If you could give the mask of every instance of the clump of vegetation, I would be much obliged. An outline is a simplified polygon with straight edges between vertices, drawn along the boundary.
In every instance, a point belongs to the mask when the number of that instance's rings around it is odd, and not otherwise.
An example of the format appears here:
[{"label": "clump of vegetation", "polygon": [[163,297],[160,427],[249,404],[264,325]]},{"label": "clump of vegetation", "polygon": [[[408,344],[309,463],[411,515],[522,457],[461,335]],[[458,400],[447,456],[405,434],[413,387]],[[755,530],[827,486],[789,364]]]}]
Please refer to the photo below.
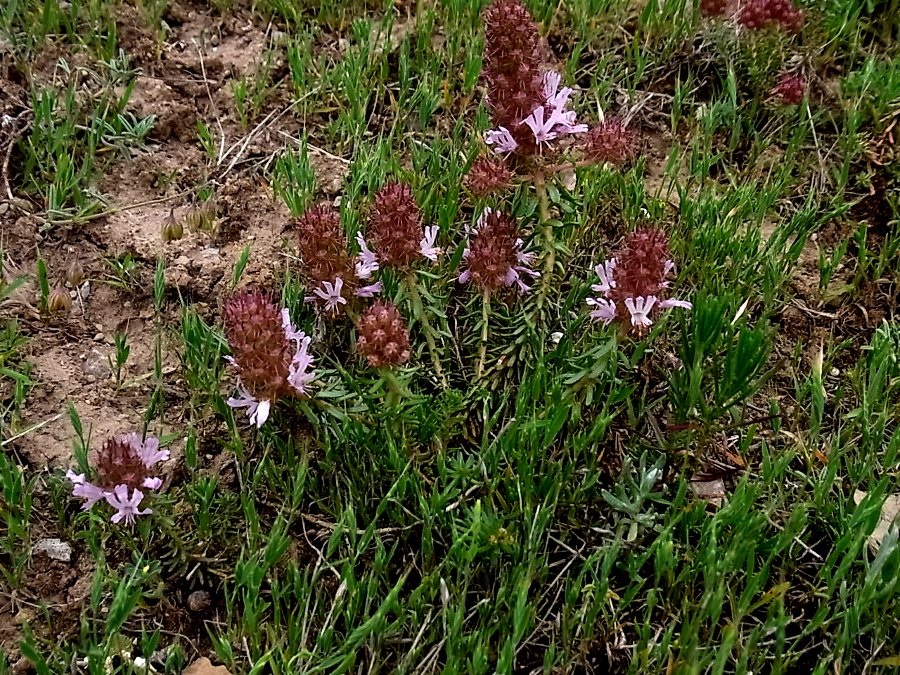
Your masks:
[{"label": "clump of vegetation", "polygon": [[[899,663],[900,332],[896,317],[900,264],[899,154],[892,151],[900,100],[899,52],[880,23],[889,13],[878,3],[795,4],[789,0],[665,2],[450,1],[431,4],[263,2],[202,10],[176,0],[127,6],[18,0],[0,9],[0,51],[9,42],[13,76],[0,68],[0,81],[28,94],[0,102],[1,222],[13,245],[0,254],[0,573],[9,608],[0,603],[0,672],[203,673],[214,662],[229,673],[288,672],[888,672]],[[58,370],[81,378],[47,411]],[[44,49],[64,54],[51,79],[38,67]],[[100,188],[148,192],[126,204]],[[222,62],[251,50],[251,63]]]}]

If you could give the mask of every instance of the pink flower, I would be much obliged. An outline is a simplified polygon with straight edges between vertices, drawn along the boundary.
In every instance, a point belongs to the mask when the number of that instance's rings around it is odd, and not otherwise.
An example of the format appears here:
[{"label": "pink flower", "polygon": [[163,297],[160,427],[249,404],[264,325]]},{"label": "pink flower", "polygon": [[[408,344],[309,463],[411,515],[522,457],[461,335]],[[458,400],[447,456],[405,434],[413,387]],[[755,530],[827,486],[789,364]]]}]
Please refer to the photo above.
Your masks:
[{"label": "pink flower", "polygon": [[379,270],[379,265],[376,254],[368,248],[367,244],[362,234],[358,232],[356,236],[357,243],[360,247],[360,252],[357,256],[356,269],[356,274],[359,279],[369,279],[374,271]]},{"label": "pink flower", "polygon": [[347,304],[347,300],[341,296],[341,292],[344,281],[338,276],[333,282],[323,281],[320,287],[313,290],[314,296],[308,296],[306,299],[307,302],[315,301],[316,297],[322,299],[325,303],[325,310],[328,312],[333,312],[342,304]]},{"label": "pink flower", "polygon": [[545,103],[535,108],[522,122],[530,128],[538,146],[548,143],[562,135],[584,133],[589,129],[583,124],[576,124],[576,115],[574,111],[569,111],[565,109],[573,90],[568,87],[559,88],[561,77],[558,73],[550,71],[544,74],[543,83],[543,93],[545,97]]},{"label": "pink flower", "polygon": [[233,408],[247,408],[247,414],[252,424],[259,428],[264,424],[270,414],[271,402],[270,400],[259,401],[245,389],[239,381],[238,386],[238,397],[229,397],[226,401],[227,405]]},{"label": "pink flower", "polygon": [[597,320],[601,320],[605,325],[609,325],[616,317],[616,306],[613,301],[602,298],[587,298],[587,305],[597,307],[589,313],[591,318]]},{"label": "pink flower", "polygon": [[662,309],[677,308],[688,309],[688,310],[692,309],[692,303],[672,298],[661,301],[658,306]]},{"label": "pink flower", "polygon": [[[675,308],[692,309],[691,303],[673,298],[663,299],[671,285],[669,277],[675,273],[675,263],[669,256],[667,238],[663,232],[655,230],[638,230],[627,237],[625,246],[617,256],[593,267],[600,283],[591,284],[591,289],[603,297],[587,298],[587,304],[593,308],[590,317],[609,325],[617,317],[624,321],[628,319],[638,334],[653,323],[652,315],[653,311]],[[623,305],[627,312],[620,312]]]},{"label": "pink flower", "polygon": [[631,322],[633,326],[643,328],[651,326],[653,322],[649,317],[649,314],[657,300],[655,296],[648,296],[647,298],[641,297],[625,299],[625,304],[631,315]]},{"label": "pink flower", "polygon": [[606,293],[615,288],[616,284],[613,274],[616,264],[616,259],[614,258],[597,265],[593,268],[600,279],[600,284],[593,284],[591,287],[595,292]]},{"label": "pink flower", "polygon": [[106,494],[106,501],[118,511],[111,517],[112,523],[118,523],[124,519],[127,524],[133,525],[135,516],[140,515],[145,515],[153,513],[152,509],[148,509],[140,510],[138,507],[143,498],[143,493],[138,489],[134,488],[131,499],[128,496],[128,487],[125,485],[118,485],[111,494]]},{"label": "pink flower", "polygon": [[[135,432],[110,437],[91,461],[97,480],[89,481],[84,474],[77,474],[71,470],[67,470],[66,477],[73,485],[72,495],[84,500],[82,510],[89,510],[97,503],[104,500],[118,510],[112,517],[112,522],[117,523],[124,519],[126,523],[133,524],[135,516],[152,513],[151,509],[139,510],[139,506],[144,496],[141,489],[158,490],[162,484],[162,478],[151,474],[155,465],[170,458],[169,450],[160,450],[158,438],[148,437],[144,442]],[[133,497],[128,497],[130,490]]]},{"label": "pink flower", "polygon": [[[245,292],[235,296],[226,307],[226,330],[235,357],[228,361],[238,370],[237,395],[225,401],[231,408],[246,408],[251,422],[258,428],[268,419],[273,404],[282,395],[309,395],[308,386],[316,377],[312,369],[313,358],[309,352],[310,338],[292,324],[287,308],[279,310],[267,296],[257,292]],[[329,309],[337,307],[343,283],[339,276],[333,284],[328,282],[325,289],[315,289],[316,295],[306,300],[320,298],[330,300]]]},{"label": "pink flower", "polygon": [[97,502],[105,499],[105,491],[89,482],[86,481],[84,474],[75,474],[71,469],[67,471],[66,476],[73,484],[73,495],[86,500],[82,506],[82,510],[88,510]]},{"label": "pink flower", "polygon": [[424,235],[420,243],[420,250],[423,256],[427,258],[433,262],[437,262],[438,258],[442,251],[441,248],[435,246],[436,239],[439,232],[439,226],[433,225],[424,228]]},{"label": "pink flower", "polygon": [[499,154],[507,154],[515,151],[518,145],[507,128],[502,126],[495,130],[491,130],[485,133],[485,141],[488,145],[493,146],[493,150]]},{"label": "pink flower", "polygon": [[361,287],[356,290],[355,295],[358,297],[371,298],[383,291],[383,283],[380,281],[376,282],[376,283]]},{"label": "pink flower", "polygon": [[517,237],[517,226],[514,219],[488,207],[482,213],[474,227],[467,228],[468,239],[466,247],[463,252],[463,262],[465,267],[458,277],[459,283],[466,283],[473,280],[485,290],[492,291],[504,286],[516,285],[521,294],[531,289],[523,277],[539,278],[540,273],[531,269],[534,259],[534,254],[523,251],[524,241]]}]

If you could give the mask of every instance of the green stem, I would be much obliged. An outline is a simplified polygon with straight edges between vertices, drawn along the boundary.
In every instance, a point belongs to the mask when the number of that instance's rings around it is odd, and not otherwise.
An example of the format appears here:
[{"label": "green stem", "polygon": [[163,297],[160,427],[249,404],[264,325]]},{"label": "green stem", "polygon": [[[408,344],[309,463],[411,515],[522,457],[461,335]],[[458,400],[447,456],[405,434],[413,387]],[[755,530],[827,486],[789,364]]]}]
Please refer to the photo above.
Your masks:
[{"label": "green stem", "polygon": [[436,344],[434,338],[435,331],[431,325],[425,310],[417,287],[418,283],[415,271],[411,271],[406,278],[406,283],[412,305],[414,316],[422,325],[428,347],[436,374],[440,380],[444,390],[449,386],[441,365]]},{"label": "green stem", "polygon": [[386,400],[386,404],[390,408],[396,407],[404,396],[403,388],[392,369],[386,368],[381,371],[388,388],[388,392]]},{"label": "green stem", "polygon": [[482,321],[481,342],[479,350],[479,359],[476,374],[476,380],[480,380],[483,376],[489,330],[490,296],[490,289],[484,289],[483,294]]},{"label": "green stem", "polygon": [[545,258],[541,292],[538,299],[538,306],[542,305],[548,291],[555,268],[555,249],[553,228],[550,211],[549,200],[544,173],[538,169],[533,176],[535,189],[539,202],[539,214],[540,222],[543,226]]}]

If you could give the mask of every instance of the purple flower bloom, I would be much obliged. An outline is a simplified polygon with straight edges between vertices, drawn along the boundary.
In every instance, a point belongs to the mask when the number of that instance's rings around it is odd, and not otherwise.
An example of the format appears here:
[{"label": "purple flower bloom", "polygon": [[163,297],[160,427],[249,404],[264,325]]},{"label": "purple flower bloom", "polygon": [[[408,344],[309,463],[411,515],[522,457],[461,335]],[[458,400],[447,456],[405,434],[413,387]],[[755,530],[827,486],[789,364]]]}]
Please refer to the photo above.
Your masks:
[{"label": "purple flower bloom", "polygon": [[595,266],[595,271],[600,279],[600,284],[593,284],[591,287],[595,292],[606,293],[615,288],[616,284],[613,274],[616,264],[615,257]]},{"label": "purple flower bloom", "polygon": [[376,254],[368,248],[367,244],[362,234],[358,232],[356,236],[357,243],[360,247],[360,252],[357,256],[356,269],[356,274],[358,278],[363,280],[371,278],[372,273],[380,268]]},{"label": "purple flower bloom", "polygon": [[624,248],[617,256],[595,266],[594,270],[600,282],[591,285],[592,290],[603,297],[587,298],[587,304],[593,308],[590,317],[608,324],[618,317],[623,321],[627,319],[638,334],[653,324],[652,313],[656,310],[675,308],[692,309],[691,303],[673,298],[663,299],[672,282],[666,278],[675,273],[675,264],[669,256],[667,239],[664,233],[654,230],[640,230],[629,235]]},{"label": "purple flower bloom", "polygon": [[328,312],[335,312],[341,304],[347,304],[347,300],[340,294],[343,286],[343,279],[337,277],[333,282],[323,281],[320,287],[313,289],[314,296],[308,296],[304,299],[308,302],[314,302],[317,297],[321,299],[325,302],[325,310]]},{"label": "purple flower bloom", "polygon": [[138,509],[144,495],[140,488],[156,490],[162,485],[162,479],[150,473],[157,463],[170,459],[169,450],[159,450],[159,440],[150,436],[145,442],[135,433],[116,435],[107,440],[92,462],[97,477],[95,481],[89,481],[84,474],[77,474],[71,470],[67,470],[66,477],[73,485],[72,495],[84,500],[82,510],[90,510],[96,503],[104,500],[116,509],[111,521],[117,523],[124,519],[126,523],[133,524],[135,516],[152,513],[151,509]]},{"label": "purple flower bloom", "polygon": [[538,107],[522,122],[530,127],[539,146],[566,134],[586,133],[588,129],[585,124],[576,124],[576,116],[574,111],[567,111],[566,106],[573,91],[570,87],[558,88],[562,77],[552,70],[544,74],[543,85],[543,92],[546,99],[544,105]]},{"label": "purple flower bloom", "polygon": [[427,258],[433,262],[437,262],[438,258],[442,251],[441,248],[435,246],[436,239],[439,232],[439,226],[433,225],[424,228],[424,235],[420,243],[420,250],[423,256]]},{"label": "purple flower bloom", "polygon": [[495,130],[490,130],[485,133],[485,141],[488,145],[493,146],[493,150],[499,154],[508,154],[517,150],[518,144],[512,136],[509,130],[502,126]]},{"label": "purple flower bloom", "polygon": [[383,283],[379,280],[378,282],[359,288],[355,293],[357,297],[371,298],[383,291]]},{"label": "purple flower bloom", "polygon": [[463,260],[465,267],[458,277],[459,283],[466,283],[473,279],[483,288],[489,291],[505,286],[517,285],[520,294],[531,289],[522,277],[539,278],[540,273],[531,269],[534,259],[534,254],[523,251],[524,241],[517,237],[517,229],[515,221],[501,212],[486,208],[479,218],[475,226],[467,229],[469,240],[463,252]]},{"label": "purple flower bloom", "polygon": [[[311,339],[293,325],[287,309],[279,310],[267,296],[258,292],[246,291],[232,297],[226,306],[226,329],[234,356],[229,362],[238,370],[237,395],[226,400],[231,408],[245,408],[252,423],[259,427],[268,419],[272,406],[278,397],[284,395],[309,396],[308,386],[316,377],[312,369],[313,358],[309,352]],[[325,293],[336,307],[339,302],[333,298],[335,291],[339,298],[342,284],[339,277]]]},{"label": "purple flower bloom", "polygon": [[653,322],[649,317],[649,314],[657,300],[655,296],[648,296],[647,298],[641,297],[625,299],[625,304],[631,315],[631,322],[633,326],[644,328],[651,326]]},{"label": "purple flower bloom", "polygon": [[259,428],[264,424],[270,414],[271,402],[270,400],[259,401],[252,395],[247,390],[239,381],[237,386],[238,392],[238,397],[230,397],[225,401],[231,408],[247,408],[247,414],[252,424]]},{"label": "purple flower bloom", "polygon": [[127,524],[134,525],[135,515],[144,515],[153,513],[152,509],[147,509],[141,510],[138,508],[143,498],[143,493],[138,489],[134,488],[131,499],[128,496],[128,487],[125,485],[117,485],[112,494],[105,494],[106,501],[118,511],[111,517],[112,523],[117,523],[124,519]]},{"label": "purple flower bloom", "polygon": [[590,314],[591,319],[600,320],[606,325],[612,322],[616,316],[616,306],[613,301],[603,298],[587,298],[587,305],[597,307]]}]

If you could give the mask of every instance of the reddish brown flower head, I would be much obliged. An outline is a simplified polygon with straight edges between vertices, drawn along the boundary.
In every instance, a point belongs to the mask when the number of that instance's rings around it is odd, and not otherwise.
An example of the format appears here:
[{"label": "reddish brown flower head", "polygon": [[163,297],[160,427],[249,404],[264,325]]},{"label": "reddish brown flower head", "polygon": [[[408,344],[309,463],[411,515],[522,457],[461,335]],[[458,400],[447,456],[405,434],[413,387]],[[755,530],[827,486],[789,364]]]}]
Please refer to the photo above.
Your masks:
[{"label": "reddish brown flower head", "polygon": [[[297,222],[299,233],[299,252],[303,263],[302,274],[311,289],[322,288],[322,284],[327,283],[333,286],[338,277],[342,280],[340,295],[347,301],[352,300],[356,287],[356,278],[353,261],[348,252],[348,244],[346,235],[340,223],[339,214],[331,205],[322,205],[306,211]],[[332,302],[336,309],[343,305]],[[317,295],[310,295],[315,299]]]},{"label": "reddish brown flower head", "polygon": [[291,365],[295,352],[286,334],[282,313],[269,294],[256,290],[243,290],[235,293],[226,301],[223,318],[226,336],[231,347],[234,363],[239,373],[241,382],[248,392],[257,399],[273,401],[280,394],[290,392],[289,380]]},{"label": "reddish brown flower head", "polygon": [[470,241],[466,260],[470,278],[483,289],[493,291],[506,285],[509,272],[517,266],[520,249],[517,224],[511,217],[496,210],[489,210],[485,215],[479,228]]},{"label": "reddish brown flower head", "polygon": [[487,91],[487,103],[491,113],[494,127],[507,127],[522,149],[535,146],[533,133],[520,122],[544,103],[540,68],[541,52],[538,30],[533,18],[520,0],[496,0],[484,11],[485,41],[482,75]]},{"label": "reddish brown flower head", "polygon": [[781,26],[788,30],[799,31],[802,27],[804,20],[803,11],[794,7],[792,0],[747,0],[743,5],[738,15],[739,23],[749,29],[756,30],[767,28],[771,26]]},{"label": "reddish brown flower head", "polygon": [[421,243],[423,235],[422,216],[413,196],[412,190],[408,185],[397,183],[388,183],[376,194],[371,214],[367,233],[371,239],[374,251],[380,263],[397,267],[407,267],[421,255]]},{"label": "reddish brown flower head", "polygon": [[366,359],[369,365],[377,368],[401,365],[409,360],[410,352],[409,336],[405,321],[395,306],[389,302],[377,301],[361,316],[357,324],[358,334],[358,350]]},{"label": "reddish brown flower head", "polygon": [[339,214],[331,205],[320,205],[305,212],[297,222],[300,255],[303,262],[303,273],[311,281],[317,284],[326,281],[333,281],[338,276],[346,281],[354,276],[353,263],[348,252],[347,238],[340,223]]},{"label": "reddish brown flower head", "polygon": [[700,11],[703,16],[710,17],[720,17],[725,16],[729,8],[730,0],[700,0]]},{"label": "reddish brown flower head", "polygon": [[806,90],[807,85],[806,81],[801,75],[788,73],[781,76],[775,86],[770,93],[778,102],[787,105],[797,105],[802,103]]},{"label": "reddish brown flower head", "polygon": [[586,136],[584,148],[585,157],[590,160],[620,166],[632,161],[637,155],[639,147],[639,137],[636,131],[627,127],[619,120],[615,118],[610,118],[591,129]]},{"label": "reddish brown flower head", "polygon": [[509,186],[513,175],[501,157],[490,157],[484,156],[478,158],[473,164],[466,177],[465,185],[477,196],[484,196]]},{"label": "reddish brown flower head", "polygon": [[[148,465],[146,457],[141,454],[142,444],[135,434],[122,434],[110,438],[106,440],[94,459],[93,464],[97,474],[95,484],[101,488],[111,490],[120,485],[124,485],[131,489],[143,489],[148,478],[153,478],[156,472],[151,471],[153,464]],[[158,445],[154,444],[154,451]]]},{"label": "reddish brown flower head", "polygon": [[671,269],[671,257],[668,246],[668,239],[664,232],[653,229],[636,230],[627,237],[622,251],[616,256],[615,271],[615,287],[610,290],[609,297],[618,303],[628,298],[659,296],[664,288],[666,275]]}]

